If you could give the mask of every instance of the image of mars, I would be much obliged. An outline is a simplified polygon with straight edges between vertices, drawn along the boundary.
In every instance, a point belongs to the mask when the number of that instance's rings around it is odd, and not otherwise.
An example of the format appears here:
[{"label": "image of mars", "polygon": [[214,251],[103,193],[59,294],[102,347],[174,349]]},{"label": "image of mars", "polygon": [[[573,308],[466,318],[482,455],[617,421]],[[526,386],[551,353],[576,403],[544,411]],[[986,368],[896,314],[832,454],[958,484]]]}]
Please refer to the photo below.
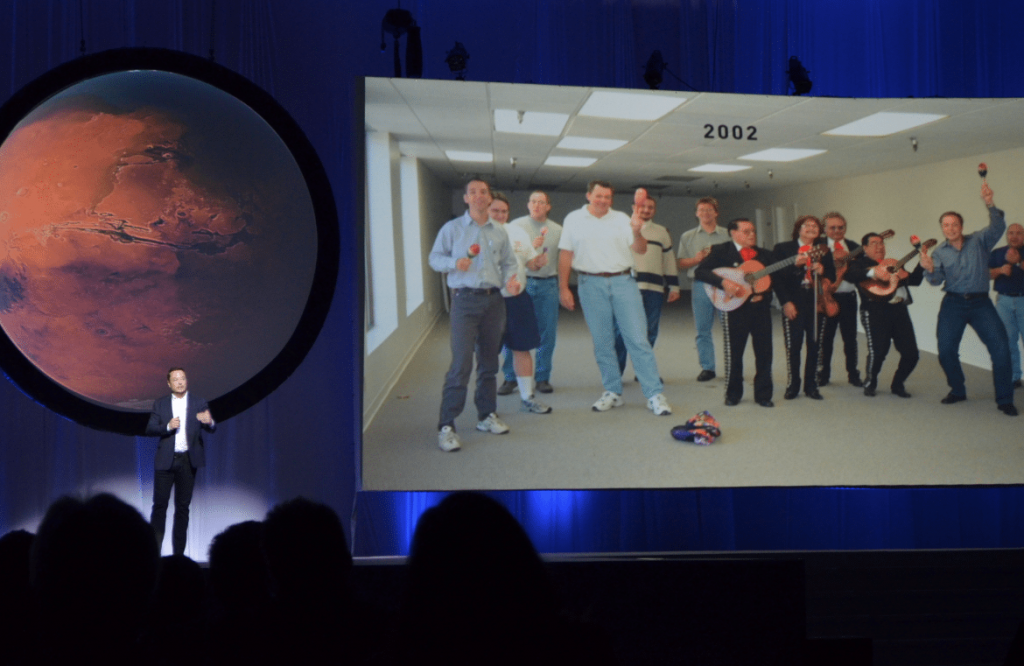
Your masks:
[{"label": "image of mars", "polygon": [[148,409],[152,400],[167,392],[166,373],[171,366],[185,367],[193,390],[211,400],[243,384],[276,357],[291,336],[309,297],[316,260],[316,221],[306,184],[287,146],[257,113],[229,94],[191,78],[163,72],[134,71],[107,75],[76,84],[33,110],[0,145],[0,327],[36,368],[70,391],[92,402],[124,409]]}]

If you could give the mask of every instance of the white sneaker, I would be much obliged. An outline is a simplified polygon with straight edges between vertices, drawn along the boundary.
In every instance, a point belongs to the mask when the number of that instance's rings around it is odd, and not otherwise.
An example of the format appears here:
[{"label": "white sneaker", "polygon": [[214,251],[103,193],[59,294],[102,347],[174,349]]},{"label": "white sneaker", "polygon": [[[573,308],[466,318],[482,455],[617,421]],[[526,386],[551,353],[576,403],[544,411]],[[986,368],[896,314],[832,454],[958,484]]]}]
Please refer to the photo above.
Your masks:
[{"label": "white sneaker", "polygon": [[522,410],[530,413],[541,414],[547,414],[552,412],[552,408],[546,404],[536,401],[531,395],[530,399],[526,399],[522,400]]},{"label": "white sneaker", "polygon": [[610,391],[605,391],[599,399],[593,404],[592,409],[593,411],[602,412],[607,411],[614,407],[619,407],[625,404],[620,394],[616,394]]},{"label": "white sneaker", "polygon": [[476,429],[483,432],[489,432],[493,434],[504,434],[510,431],[509,426],[502,421],[495,413],[490,413],[485,419],[478,422],[476,426]]},{"label": "white sneaker", "polygon": [[451,426],[444,426],[438,433],[438,445],[441,450],[447,452],[459,451],[461,447],[461,441],[457,434]]},{"label": "white sneaker", "polygon": [[672,411],[663,394],[657,394],[648,400],[648,407],[656,416],[670,415]]}]

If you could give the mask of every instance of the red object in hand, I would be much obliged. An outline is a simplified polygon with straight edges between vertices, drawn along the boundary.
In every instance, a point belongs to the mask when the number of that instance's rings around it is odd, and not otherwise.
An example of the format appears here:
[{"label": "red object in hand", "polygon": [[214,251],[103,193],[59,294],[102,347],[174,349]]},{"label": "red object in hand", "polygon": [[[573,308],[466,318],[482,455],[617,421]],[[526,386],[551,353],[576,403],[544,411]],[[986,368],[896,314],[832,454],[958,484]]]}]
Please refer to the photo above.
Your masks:
[{"label": "red object in hand", "polygon": [[987,166],[984,162],[979,164],[978,169],[979,176],[984,179],[987,175]]},{"label": "red object in hand", "polygon": [[916,246],[920,244],[921,241],[919,237],[915,235],[911,235],[910,240],[911,244],[916,247]]},{"label": "red object in hand", "polygon": [[647,191],[643,188],[637,188],[634,198],[634,204],[638,206],[642,204],[648,197]]},{"label": "red object in hand", "polygon": [[469,247],[468,256],[470,258],[474,258],[480,254],[481,249],[479,244],[474,244]]}]

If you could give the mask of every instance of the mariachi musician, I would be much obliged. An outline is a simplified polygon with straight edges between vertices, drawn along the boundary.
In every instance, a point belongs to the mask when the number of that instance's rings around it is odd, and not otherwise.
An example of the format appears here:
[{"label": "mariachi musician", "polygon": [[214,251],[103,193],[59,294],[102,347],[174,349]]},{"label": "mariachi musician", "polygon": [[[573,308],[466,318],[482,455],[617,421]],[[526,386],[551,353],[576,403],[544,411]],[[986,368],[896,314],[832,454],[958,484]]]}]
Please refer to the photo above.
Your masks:
[{"label": "mariachi musician", "polygon": [[784,311],[782,320],[787,358],[787,387],[784,397],[788,400],[796,398],[800,391],[800,355],[806,337],[806,351],[803,386],[805,395],[816,400],[824,399],[817,388],[818,343],[824,333],[825,315],[818,312],[820,279],[835,280],[835,268],[831,254],[827,253],[818,261],[808,262],[802,255],[810,251],[813,246],[825,243],[821,221],[814,216],[805,214],[795,221],[791,240],[777,244],[772,253],[776,260],[797,256],[796,264],[779,272],[774,284]]},{"label": "mariachi musician", "polygon": [[827,313],[823,334],[819,342],[819,356],[816,381],[819,388],[830,383],[833,348],[837,329],[842,337],[846,371],[849,383],[857,387],[863,386],[858,367],[857,322],[857,287],[842,279],[848,263],[860,255],[860,245],[846,237],[847,222],[844,216],[835,210],[825,214],[822,218],[828,245],[836,267],[836,284],[827,285],[824,290],[831,293],[838,307],[837,314]]},{"label": "mariachi musician", "polygon": [[[743,358],[747,337],[751,338],[755,358],[754,399],[762,407],[772,407],[773,384],[771,375],[772,349],[770,304],[772,300],[770,281],[755,294],[749,284],[724,278],[712,271],[717,268],[738,268],[749,262],[764,265],[772,263],[772,252],[756,246],[756,231],[753,223],[747,218],[737,218],[726,226],[732,240],[712,246],[709,253],[696,267],[694,277],[701,283],[706,283],[733,298],[746,299],[736,309],[722,312],[726,380],[725,405],[732,406],[738,404],[743,394]],[[704,288],[698,282],[694,288]]]},{"label": "mariachi musician", "polygon": [[862,239],[864,254],[851,263],[844,277],[846,281],[857,285],[860,295],[860,317],[867,337],[868,351],[864,382],[864,395],[875,396],[879,373],[892,343],[900,355],[900,360],[891,384],[891,392],[899,397],[910,398],[904,384],[918,362],[919,354],[914,328],[908,309],[912,299],[909,287],[921,285],[925,271],[920,264],[910,273],[901,270],[894,273],[889,271],[884,239],[877,233],[868,233]]}]

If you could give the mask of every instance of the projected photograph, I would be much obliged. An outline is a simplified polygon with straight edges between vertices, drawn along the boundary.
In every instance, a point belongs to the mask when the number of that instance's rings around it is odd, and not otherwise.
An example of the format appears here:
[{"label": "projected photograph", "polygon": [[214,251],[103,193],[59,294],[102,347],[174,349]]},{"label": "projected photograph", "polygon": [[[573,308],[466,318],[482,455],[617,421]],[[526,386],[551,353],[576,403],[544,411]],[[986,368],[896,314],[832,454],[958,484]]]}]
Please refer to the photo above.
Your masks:
[{"label": "projected photograph", "polygon": [[[476,374],[470,379],[465,409],[454,422],[463,446],[455,452],[438,445],[442,389],[451,359],[450,293],[445,275],[430,269],[429,254],[444,224],[466,212],[465,184],[478,177],[508,197],[509,222],[528,216],[551,230],[588,204],[587,184],[598,179],[614,186],[612,209],[630,215],[636,188],[644,188],[656,206],[652,221],[666,228],[674,258],[679,258],[681,234],[698,227],[698,202],[707,196],[716,199],[718,227],[737,217],[751,220],[759,248],[791,241],[800,216],[839,213],[846,223],[844,243],[860,246],[868,234],[883,234],[885,258],[904,261],[908,272],[919,266],[917,247],[944,240],[939,216],[950,210],[964,215],[964,235],[982,231],[991,224],[982,189],[987,182],[1008,226],[1024,221],[1024,195],[1015,184],[1024,162],[1023,102],[1017,99],[840,99],[368,78],[363,81],[365,223],[362,486],[366,490],[707,488],[829,486],[876,487],[1021,484],[1024,480],[1024,451],[1018,446],[1021,421],[999,410],[989,351],[970,327],[959,346],[968,399],[943,403],[951,388],[938,361],[936,327],[944,290],[925,283],[900,292],[920,358],[901,386],[895,375],[905,350],[890,346],[872,392],[862,386],[871,347],[859,311],[854,349],[836,331],[819,399],[786,390],[792,384],[779,299],[771,305],[771,407],[754,398],[754,354],[749,341],[743,355],[744,391],[737,405],[726,403],[726,355],[720,314],[712,327],[714,364],[700,356],[691,294],[704,285],[679,268],[680,298],[663,302],[654,353],[671,415],[653,415],[629,359],[622,374],[622,404],[602,412],[593,408],[604,390],[590,330],[580,308],[575,270],[570,277],[576,309],[559,308],[548,368],[534,349],[536,379],[549,380],[552,391],[534,394],[551,412],[529,411],[511,370],[498,370],[497,383],[512,386],[497,398],[497,412],[510,431],[499,435],[477,429]],[[705,447],[673,438],[672,430],[706,411],[719,423],[721,435]],[[539,216],[529,202],[538,195],[548,206]],[[1008,245],[1003,233],[995,247]]]},{"label": "projected photograph", "polygon": [[[115,429],[118,410],[148,410],[154,398],[166,392],[164,378],[169,367],[187,367],[190,381],[209,396],[224,396],[246,384],[282,353],[302,319],[313,290],[318,256],[318,219],[312,193],[291,149],[276,129],[242,99],[210,83],[177,72],[142,68],[94,75],[67,85],[38,103],[9,129],[0,146],[0,322],[8,341],[57,389],[36,388],[38,381],[21,379],[20,385],[43,402],[62,391],[101,410],[111,409],[111,429]],[[250,392],[249,400],[263,398],[266,388]],[[242,408],[221,409],[221,419]]]}]

